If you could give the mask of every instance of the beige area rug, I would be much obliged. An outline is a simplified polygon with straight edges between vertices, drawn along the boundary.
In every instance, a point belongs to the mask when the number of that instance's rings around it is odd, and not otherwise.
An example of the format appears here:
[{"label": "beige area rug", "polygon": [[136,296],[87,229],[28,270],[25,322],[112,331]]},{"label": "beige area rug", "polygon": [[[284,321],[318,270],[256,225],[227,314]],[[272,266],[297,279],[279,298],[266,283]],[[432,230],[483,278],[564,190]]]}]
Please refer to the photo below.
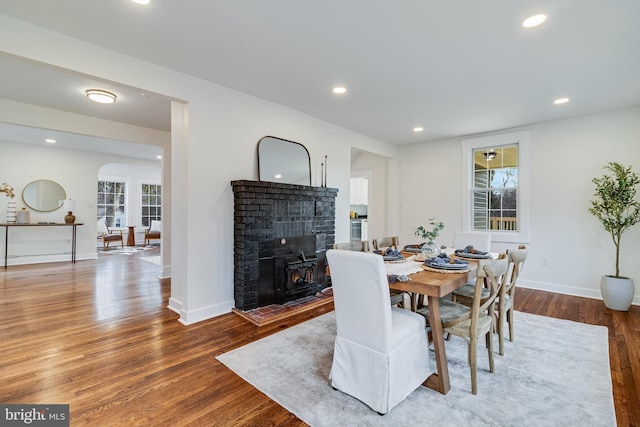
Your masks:
[{"label": "beige area rug", "polygon": [[[222,355],[216,358],[268,396],[312,426],[544,426],[616,426],[609,365],[607,328],[523,313],[515,312],[516,342],[506,342],[505,356],[495,356],[495,373],[488,372],[488,360],[484,346],[479,344],[478,363],[478,395],[471,395],[466,342],[456,337],[446,343],[452,389],[446,396],[421,386],[388,414],[381,416],[353,397],[332,389],[328,378],[332,360],[335,335],[335,313],[331,312]],[[431,351],[431,367],[436,367]]]},{"label": "beige area rug", "polygon": [[161,266],[161,256],[149,256],[145,257],[140,257],[137,259],[149,262],[159,266]]}]

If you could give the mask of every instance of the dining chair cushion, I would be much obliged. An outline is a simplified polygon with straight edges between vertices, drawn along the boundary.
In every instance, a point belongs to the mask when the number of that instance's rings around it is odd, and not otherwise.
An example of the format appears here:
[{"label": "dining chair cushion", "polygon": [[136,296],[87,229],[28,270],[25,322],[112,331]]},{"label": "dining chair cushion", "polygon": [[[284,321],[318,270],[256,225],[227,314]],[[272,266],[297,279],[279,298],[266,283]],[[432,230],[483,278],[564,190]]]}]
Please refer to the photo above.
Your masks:
[{"label": "dining chair cushion", "polygon": [[[464,285],[453,292],[454,301],[458,303],[457,299],[468,302],[463,305],[470,305],[470,301],[473,299],[475,291],[475,282],[471,282]],[[490,293],[489,289],[483,288],[481,291],[481,299],[485,299],[489,297]]]}]

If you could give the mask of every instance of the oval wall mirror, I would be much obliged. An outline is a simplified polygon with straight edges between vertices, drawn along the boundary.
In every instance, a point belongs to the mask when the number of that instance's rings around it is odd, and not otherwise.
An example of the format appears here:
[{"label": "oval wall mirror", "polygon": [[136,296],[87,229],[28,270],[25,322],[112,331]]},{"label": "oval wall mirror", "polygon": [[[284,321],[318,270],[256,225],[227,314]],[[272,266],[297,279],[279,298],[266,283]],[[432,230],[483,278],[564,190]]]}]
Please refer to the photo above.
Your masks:
[{"label": "oval wall mirror", "polygon": [[299,143],[270,136],[264,136],[258,143],[258,166],[259,180],[264,181],[302,185],[311,186],[310,158],[309,153],[305,146]]},{"label": "oval wall mirror", "polygon": [[66,193],[62,186],[55,182],[50,180],[36,180],[29,183],[24,189],[22,193],[23,202],[30,208],[36,211],[43,212],[49,212],[54,211],[62,206],[64,201],[66,198]]}]

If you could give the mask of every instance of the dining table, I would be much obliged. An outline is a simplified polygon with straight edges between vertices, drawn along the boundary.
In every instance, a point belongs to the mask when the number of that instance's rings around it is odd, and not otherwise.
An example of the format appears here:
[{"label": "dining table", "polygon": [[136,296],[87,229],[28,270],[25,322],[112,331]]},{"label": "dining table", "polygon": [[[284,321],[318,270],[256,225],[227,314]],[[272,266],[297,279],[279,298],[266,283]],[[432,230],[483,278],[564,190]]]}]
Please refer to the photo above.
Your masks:
[{"label": "dining table", "polygon": [[396,265],[386,271],[407,272],[414,271],[407,275],[410,280],[389,282],[390,289],[406,292],[411,295],[411,311],[417,311],[418,297],[422,295],[426,296],[429,307],[430,317],[429,322],[434,348],[436,364],[436,371],[426,379],[423,385],[444,394],[450,391],[450,381],[446,356],[445,342],[440,310],[440,298],[446,296],[470,281],[475,280],[477,262],[469,262],[469,270],[453,272],[445,270],[441,271],[425,270],[421,267],[422,262],[416,262],[410,258],[405,262],[410,264],[404,266]]}]

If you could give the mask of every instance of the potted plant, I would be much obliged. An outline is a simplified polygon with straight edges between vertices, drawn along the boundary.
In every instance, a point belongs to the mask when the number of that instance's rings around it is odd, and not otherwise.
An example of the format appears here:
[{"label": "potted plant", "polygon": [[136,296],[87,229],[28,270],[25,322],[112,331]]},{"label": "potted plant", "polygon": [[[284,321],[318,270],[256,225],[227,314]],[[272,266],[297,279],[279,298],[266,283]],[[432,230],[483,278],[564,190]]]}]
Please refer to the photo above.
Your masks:
[{"label": "potted plant", "polygon": [[422,253],[427,257],[431,258],[437,256],[440,251],[435,239],[439,236],[439,232],[444,228],[444,223],[436,221],[434,217],[429,220],[430,229],[428,229],[423,226],[419,226],[414,230],[414,234],[422,238],[426,241],[422,246]]},{"label": "potted plant", "polygon": [[615,275],[604,275],[601,279],[601,291],[605,306],[611,309],[622,311],[628,310],[634,297],[635,289],[633,279],[620,275],[620,243],[623,233],[632,226],[640,221],[640,203],[636,198],[636,187],[640,181],[640,177],[631,170],[631,166],[627,167],[615,162],[611,162],[603,167],[612,173],[592,180],[596,187],[595,193],[589,210],[602,224],[605,230],[609,232],[615,246]]}]

